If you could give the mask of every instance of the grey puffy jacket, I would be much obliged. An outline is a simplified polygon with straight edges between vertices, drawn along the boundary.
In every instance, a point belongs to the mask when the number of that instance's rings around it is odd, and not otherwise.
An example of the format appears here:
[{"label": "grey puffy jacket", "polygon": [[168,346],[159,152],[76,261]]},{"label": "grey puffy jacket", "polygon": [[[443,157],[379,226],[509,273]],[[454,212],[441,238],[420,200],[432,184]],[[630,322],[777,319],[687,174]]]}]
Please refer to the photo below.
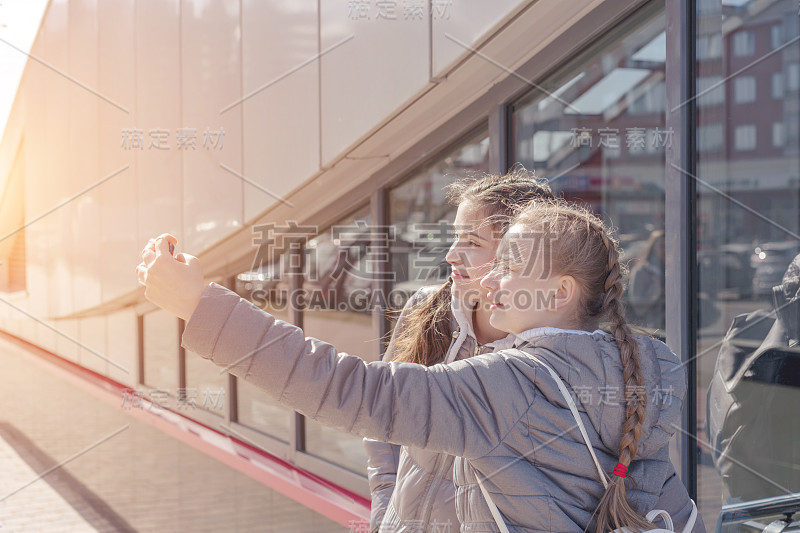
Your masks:
[{"label": "grey puffy jacket", "polygon": [[[371,531],[385,533],[438,533],[446,531],[456,532],[459,528],[455,504],[455,487],[453,481],[453,456],[416,447],[401,446],[364,438],[364,443],[368,457],[368,474],[372,502],[370,526]],[[514,339],[511,335],[499,341],[482,345],[477,342],[473,332],[471,321],[455,301],[450,314],[450,323],[453,339],[442,362],[450,362],[512,346]],[[407,312],[434,293],[439,287],[434,286],[421,288],[409,300],[398,319],[393,335],[384,355],[384,361],[393,361],[396,335],[405,328]]]},{"label": "grey puffy jacket", "polygon": [[[382,441],[424,448],[457,456],[454,467],[457,511],[462,533],[498,532],[477,484],[476,475],[481,475],[511,532],[579,532],[593,528],[591,516],[604,490],[570,412],[550,375],[524,352],[547,359],[578,397],[591,442],[607,473],[616,462],[625,409],[619,353],[612,336],[599,332],[583,334],[558,330],[538,332],[520,338],[522,352],[495,352],[432,367],[406,363],[366,362],[358,357],[340,353],[331,345],[304,335],[301,329],[276,319],[227,289],[213,283],[207,287],[184,332],[181,345],[259,387],[278,402],[328,426]],[[670,512],[680,532],[692,508],[684,486],[675,477],[666,444],[680,423],[681,406],[687,387],[685,370],[663,342],[637,335],[649,400],[637,456],[628,473],[636,487],[628,493],[640,513],[658,507]],[[705,531],[700,518],[693,531]]]}]

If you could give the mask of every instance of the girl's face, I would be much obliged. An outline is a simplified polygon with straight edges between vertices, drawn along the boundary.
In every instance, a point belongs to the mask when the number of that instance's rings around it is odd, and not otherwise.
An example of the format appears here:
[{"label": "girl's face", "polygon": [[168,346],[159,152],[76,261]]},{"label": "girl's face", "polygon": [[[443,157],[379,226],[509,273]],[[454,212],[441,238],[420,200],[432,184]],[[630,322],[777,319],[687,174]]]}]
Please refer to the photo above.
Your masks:
[{"label": "girl's face", "polygon": [[455,239],[445,258],[452,268],[453,294],[466,303],[473,305],[486,301],[486,290],[481,286],[480,281],[491,269],[495,259],[499,238],[493,225],[487,221],[487,215],[484,209],[473,202],[467,201],[459,204],[454,223],[454,229]]},{"label": "girl's face", "polygon": [[540,245],[541,238],[519,225],[513,225],[499,245],[495,267],[482,279],[481,284],[488,292],[487,297],[491,305],[491,326],[516,335],[532,328],[545,327],[565,327],[570,306],[576,301],[577,286],[573,277],[556,275],[551,272],[551,260],[544,252],[545,248]]}]

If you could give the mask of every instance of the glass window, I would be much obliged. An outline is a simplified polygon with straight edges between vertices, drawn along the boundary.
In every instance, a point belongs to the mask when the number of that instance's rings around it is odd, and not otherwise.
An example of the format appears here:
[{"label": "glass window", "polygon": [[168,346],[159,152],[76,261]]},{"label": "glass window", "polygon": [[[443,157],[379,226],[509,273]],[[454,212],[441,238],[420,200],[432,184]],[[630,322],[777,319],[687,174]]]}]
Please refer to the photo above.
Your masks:
[{"label": "glass window", "polygon": [[749,31],[740,31],[733,35],[733,55],[739,57],[744,57],[753,55],[755,50],[755,37],[753,33]]},{"label": "glass window", "polygon": [[[656,334],[664,336],[664,204],[665,148],[672,144],[672,131],[666,131],[664,105],[629,105],[633,102],[664,101],[666,43],[661,37],[666,28],[662,2],[655,2],[585,53],[540,84],[546,91],[535,91],[513,106],[513,158],[548,179],[555,192],[570,200],[583,202],[616,226],[624,249],[623,259],[631,271],[626,299],[628,320]],[[643,50],[647,50],[647,60],[642,60]]]},{"label": "glass window", "polygon": [[698,149],[703,151],[716,150],[722,148],[724,141],[724,131],[721,123],[715,124],[708,124],[698,127],[697,131],[698,141]]},{"label": "glass window", "polygon": [[[365,206],[315,236],[306,243],[304,284],[305,302],[303,317],[305,335],[332,343],[339,351],[362,357],[369,362],[379,358],[380,349],[378,335],[372,320],[371,298],[376,276],[375,265],[381,251],[372,248],[377,231],[372,231],[369,207]],[[305,419],[306,450],[312,454],[330,461],[360,474],[364,473],[367,459],[361,438],[323,426],[311,420]]]},{"label": "glass window", "polygon": [[755,101],[756,97],[756,79],[752,76],[739,76],[734,79],[734,99],[736,103],[747,103]]},{"label": "glass window", "polygon": [[451,243],[451,232],[448,225],[455,219],[456,206],[451,205],[446,201],[444,187],[458,178],[488,172],[488,152],[489,142],[487,130],[483,128],[441,155],[390,191],[390,223],[395,230],[396,236],[391,255],[394,288],[393,307],[402,307],[406,299],[422,286],[443,283],[450,274],[449,265],[443,260]]},{"label": "glass window", "polygon": [[783,26],[780,24],[771,27],[770,31],[771,35],[771,46],[773,50],[779,48],[783,43]]},{"label": "glass window", "polygon": [[786,34],[784,38],[787,42],[792,39],[796,37],[800,36],[800,25],[797,24],[797,16],[798,14],[796,10],[795,12],[784,12],[783,15],[784,24],[783,24]]},{"label": "glass window", "polygon": [[783,122],[775,122],[772,126],[772,141],[773,147],[779,148],[784,146],[786,141],[785,126]]},{"label": "glass window", "polygon": [[800,87],[800,64],[796,63],[789,63],[786,70],[787,88],[792,91],[797,91]]},{"label": "glass window", "polygon": [[[738,8],[726,0],[716,0],[716,10],[698,12],[697,30],[734,40],[731,55],[753,55],[745,61],[734,61],[728,56],[711,60],[698,55],[696,69],[699,76],[719,75],[732,80],[744,65],[755,64],[746,74],[762,87],[771,84],[772,97],[756,106],[725,106],[723,112],[697,108],[697,126],[700,131],[722,123],[733,132],[734,151],[722,146],[709,150],[698,137],[696,201],[697,219],[697,301],[695,362],[696,366],[697,428],[692,434],[698,446],[697,503],[708,530],[724,532],[759,531],[779,517],[783,508],[798,507],[800,500],[787,500],[787,494],[800,492],[800,424],[796,424],[800,393],[800,353],[797,349],[800,307],[800,199],[798,145],[789,139],[800,119],[797,93],[783,90],[791,85],[793,66],[800,55],[800,43],[794,42],[775,52],[776,45],[785,43],[791,36],[781,34],[773,22],[786,20],[786,34],[798,27],[796,0],[766,0]],[[773,44],[754,53],[754,41]],[[741,511],[737,518],[732,512],[736,505]]]},{"label": "glass window", "polygon": [[376,233],[370,230],[371,219],[369,207],[365,206],[309,240],[306,245],[304,289],[305,296],[304,317],[304,329],[308,335],[331,343],[341,351],[360,356],[369,361],[377,359],[377,352],[370,305],[373,287],[377,272],[376,263],[380,260],[378,248],[372,243]]},{"label": "glass window", "polygon": [[724,103],[724,91],[725,87],[721,76],[703,76],[697,78],[697,90],[698,94],[697,103],[698,106],[705,106],[718,105]]},{"label": "glass window", "polygon": [[156,389],[175,398],[179,387],[179,332],[178,319],[164,310],[157,310],[144,315],[143,319],[144,359],[144,384]]},{"label": "glass window", "polygon": [[772,95],[773,99],[782,99],[785,93],[784,90],[784,77],[783,72],[773,72],[772,75]]},{"label": "glass window", "polygon": [[[225,416],[229,399],[227,395],[227,384],[228,376],[225,371],[213,363],[188,350],[185,355],[186,381],[186,387],[179,394],[181,402],[188,409],[199,408],[220,416]],[[191,410],[187,414],[191,415]]]},{"label": "glass window", "polygon": [[237,379],[236,390],[237,412],[237,422],[288,443],[294,416],[294,412],[280,405],[265,394],[263,390],[241,379]]},{"label": "glass window", "polygon": [[743,151],[746,150],[753,150],[756,146],[756,126],[751,124],[736,127],[734,133],[734,146],[735,150]]},{"label": "glass window", "polygon": [[787,133],[787,143],[790,147],[797,146],[800,139],[800,125],[797,121],[791,120],[788,122],[788,126],[785,121],[784,123]]},{"label": "glass window", "polygon": [[632,115],[650,115],[664,112],[666,101],[666,84],[662,81],[632,101],[629,107],[628,112]]},{"label": "glass window", "polygon": [[700,35],[697,39],[697,50],[698,58],[716,58],[721,56],[721,39],[719,35]]}]

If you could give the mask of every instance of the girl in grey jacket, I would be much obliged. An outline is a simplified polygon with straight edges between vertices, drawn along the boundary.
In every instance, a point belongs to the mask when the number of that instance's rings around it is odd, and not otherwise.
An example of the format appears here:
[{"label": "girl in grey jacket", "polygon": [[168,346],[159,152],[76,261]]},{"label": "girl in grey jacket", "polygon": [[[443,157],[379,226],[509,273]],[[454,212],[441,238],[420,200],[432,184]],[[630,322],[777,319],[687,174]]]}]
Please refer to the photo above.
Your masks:
[{"label": "girl in grey jacket", "polygon": [[[693,505],[669,462],[667,443],[679,426],[681,405],[686,392],[686,375],[679,361],[663,343],[648,337],[631,335],[621,310],[622,272],[617,245],[596,216],[558,202],[526,210],[502,240],[498,266],[481,282],[490,292],[493,325],[516,335],[519,349],[501,351],[435,366],[390,362],[367,363],[360,358],[338,353],[333,346],[303,335],[302,330],[278,320],[215,283],[204,288],[197,259],[179,254],[175,261],[167,248],[175,237],[163,236],[143,252],[144,262],[138,269],[150,301],[187,320],[182,345],[258,386],[282,404],[324,424],[367,437],[455,455],[456,506],[462,533],[499,531],[476,482],[482,478],[510,532],[581,532],[588,528],[600,533],[622,526],[651,527],[640,515],[656,507],[670,512],[679,531],[687,521]],[[572,416],[553,379],[536,359],[544,359],[557,371],[575,396],[591,445],[610,480],[605,490]],[[608,320],[613,335],[596,329],[602,317]],[[705,531],[698,518],[693,531]]]},{"label": "girl in grey jacket", "polygon": [[[486,290],[479,285],[480,280],[491,268],[499,241],[514,215],[532,200],[553,197],[551,189],[519,166],[504,176],[489,176],[476,180],[462,180],[447,187],[447,199],[458,208],[454,223],[456,238],[446,257],[454,275],[442,286],[421,288],[408,302],[400,316],[384,356],[384,361],[410,362],[430,366],[454,361],[512,346],[515,337],[488,324],[490,313]],[[456,531],[459,526],[455,505],[455,488],[453,482],[453,456],[439,452],[364,439],[368,459],[368,475],[372,499],[370,530],[387,533]]]}]

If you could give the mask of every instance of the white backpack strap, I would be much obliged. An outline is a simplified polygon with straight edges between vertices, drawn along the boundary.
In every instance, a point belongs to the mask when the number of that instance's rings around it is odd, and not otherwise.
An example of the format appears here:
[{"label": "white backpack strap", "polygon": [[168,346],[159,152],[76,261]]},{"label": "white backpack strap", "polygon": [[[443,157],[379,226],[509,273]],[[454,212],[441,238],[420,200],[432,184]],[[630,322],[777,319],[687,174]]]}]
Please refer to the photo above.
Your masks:
[{"label": "white backpack strap", "polygon": [[697,518],[698,512],[696,505],[694,501],[690,499],[692,506],[692,510],[689,518],[682,532],[683,533],[691,533],[694,527]]},{"label": "white backpack strap", "polygon": [[486,501],[496,524],[502,533],[510,533],[498,509],[492,500],[488,492],[483,483],[481,475],[479,472],[475,471],[480,489]]},{"label": "white backpack strap", "polygon": [[661,517],[665,524],[667,530],[674,531],[674,527],[673,522],[670,515],[667,511],[658,509],[654,509],[645,516],[646,520],[652,523],[655,523],[656,518]]},{"label": "white backpack strap", "polygon": [[525,356],[531,358],[546,369],[553,378],[566,402],[574,418],[585,443],[595,464],[599,477],[605,489],[608,485],[608,479],[596,456],[574,400],[560,377],[550,365],[540,358],[532,354],[518,350],[516,350]]}]

